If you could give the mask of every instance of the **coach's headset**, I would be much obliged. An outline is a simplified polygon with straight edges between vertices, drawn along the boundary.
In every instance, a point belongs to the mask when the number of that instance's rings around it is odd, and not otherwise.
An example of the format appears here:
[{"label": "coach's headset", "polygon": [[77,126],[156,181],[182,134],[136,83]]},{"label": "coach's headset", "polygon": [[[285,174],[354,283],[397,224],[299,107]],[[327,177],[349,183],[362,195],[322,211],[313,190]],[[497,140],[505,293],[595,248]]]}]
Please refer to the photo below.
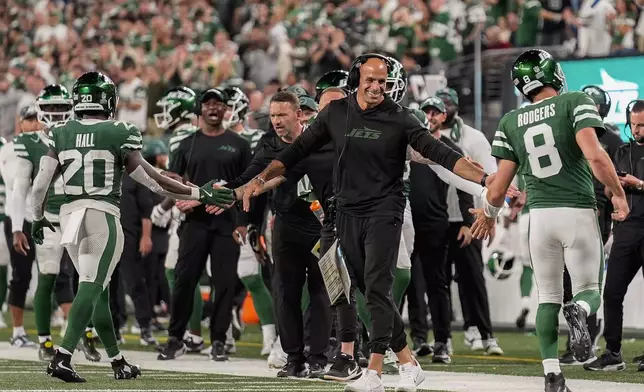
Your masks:
[{"label": "coach's headset", "polygon": [[[334,191],[338,193],[339,185],[339,170],[342,158],[348,144],[348,134],[350,131],[350,104],[351,94],[355,94],[359,86],[360,78],[360,67],[370,59],[375,58],[382,60],[387,65],[387,74],[388,76],[394,66],[388,57],[377,53],[367,53],[357,57],[352,64],[349,70],[349,74],[347,80],[347,87],[348,91],[347,100],[346,126],[344,143],[334,171]],[[335,196],[333,198],[335,202]]]}]

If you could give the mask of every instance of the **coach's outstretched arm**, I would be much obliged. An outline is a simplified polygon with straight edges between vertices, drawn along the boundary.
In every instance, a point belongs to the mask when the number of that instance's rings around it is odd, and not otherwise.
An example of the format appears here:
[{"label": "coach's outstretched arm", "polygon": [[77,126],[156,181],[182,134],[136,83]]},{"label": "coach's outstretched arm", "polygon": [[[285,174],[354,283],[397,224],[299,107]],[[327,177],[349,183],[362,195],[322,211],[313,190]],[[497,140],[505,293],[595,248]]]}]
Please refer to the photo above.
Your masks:
[{"label": "coach's outstretched arm", "polygon": [[409,145],[415,150],[422,154],[426,158],[444,167],[465,179],[483,185],[481,183],[485,175],[484,171],[470,162],[457,152],[439,140],[432,136],[426,128],[414,117],[409,115],[409,123],[405,125]]},{"label": "coach's outstretched arm", "polygon": [[204,203],[214,204],[223,202],[232,203],[234,199],[231,191],[224,188],[213,189],[214,180],[206,184],[200,188],[186,185],[169,177],[163,175],[159,172],[143,158],[139,150],[132,150],[126,156],[125,168],[132,179],[145,186],[154,192],[169,198],[183,200],[198,200]]},{"label": "coach's outstretched arm", "polygon": [[613,203],[615,212],[612,215],[613,219],[620,221],[624,220],[630,211],[628,204],[625,197],[625,192],[621,185],[613,164],[610,158],[599,142],[594,128],[589,127],[580,130],[576,134],[576,141],[585,157],[588,161],[592,171],[595,176],[601,183],[605,185],[612,194],[611,201]]}]

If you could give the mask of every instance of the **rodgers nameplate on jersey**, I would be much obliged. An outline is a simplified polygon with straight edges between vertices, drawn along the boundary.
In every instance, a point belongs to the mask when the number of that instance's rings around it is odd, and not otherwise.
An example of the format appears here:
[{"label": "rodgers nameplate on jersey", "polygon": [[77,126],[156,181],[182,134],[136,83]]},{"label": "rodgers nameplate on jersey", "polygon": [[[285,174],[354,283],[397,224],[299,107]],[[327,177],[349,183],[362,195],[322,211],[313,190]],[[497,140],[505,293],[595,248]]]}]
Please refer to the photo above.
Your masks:
[{"label": "rodgers nameplate on jersey", "polygon": [[567,207],[576,208],[595,208],[595,198],[591,171],[575,138],[577,132],[585,128],[603,128],[603,123],[591,98],[583,92],[569,92],[511,111],[502,118],[492,144],[492,155],[515,162],[520,166],[519,173],[523,176],[528,194],[527,205],[529,209],[536,208]]},{"label": "rodgers nameplate on jersey", "polygon": [[89,208],[99,210],[120,218],[119,208],[121,191],[121,179],[126,156],[130,151],[142,149],[142,137],[140,132],[134,125],[120,121],[87,119],[89,120],[71,120],[64,124],[52,128],[49,135],[51,148],[57,152],[61,167],[65,197],[65,202],[61,208],[60,215],[66,215],[78,209]]}]

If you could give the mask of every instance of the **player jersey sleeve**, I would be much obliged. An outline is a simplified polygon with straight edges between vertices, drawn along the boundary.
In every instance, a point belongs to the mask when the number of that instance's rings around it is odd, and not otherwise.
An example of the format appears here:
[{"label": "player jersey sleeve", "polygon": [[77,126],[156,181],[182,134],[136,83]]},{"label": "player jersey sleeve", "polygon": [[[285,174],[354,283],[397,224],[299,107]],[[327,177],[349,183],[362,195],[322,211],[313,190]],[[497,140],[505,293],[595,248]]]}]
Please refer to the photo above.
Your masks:
[{"label": "player jersey sleeve", "polygon": [[500,122],[497,130],[494,136],[491,153],[495,157],[501,159],[509,160],[518,163],[518,159],[516,155],[515,151],[511,144],[507,134],[505,123],[506,123],[506,117],[503,117]]},{"label": "player jersey sleeve", "polygon": [[25,160],[30,161],[30,156],[28,147],[30,142],[29,137],[25,134],[20,134],[14,138],[14,149],[16,157],[20,158],[21,160]]},{"label": "player jersey sleeve", "polygon": [[125,156],[132,151],[141,150],[142,148],[142,138],[141,133],[137,127],[131,124],[122,122],[118,122],[114,125],[120,126],[124,128],[123,137],[121,138],[119,147],[121,155],[122,162],[126,161],[125,160]]},{"label": "player jersey sleeve", "polygon": [[575,134],[583,129],[587,128],[604,129],[604,125],[593,100],[586,93],[580,92],[576,92],[572,98],[572,101],[569,109],[569,116],[572,122]]},{"label": "player jersey sleeve", "polygon": [[56,145],[56,138],[58,131],[58,127],[54,126],[55,127],[50,128],[47,133],[47,142],[49,149],[54,151],[57,155],[58,151]]}]

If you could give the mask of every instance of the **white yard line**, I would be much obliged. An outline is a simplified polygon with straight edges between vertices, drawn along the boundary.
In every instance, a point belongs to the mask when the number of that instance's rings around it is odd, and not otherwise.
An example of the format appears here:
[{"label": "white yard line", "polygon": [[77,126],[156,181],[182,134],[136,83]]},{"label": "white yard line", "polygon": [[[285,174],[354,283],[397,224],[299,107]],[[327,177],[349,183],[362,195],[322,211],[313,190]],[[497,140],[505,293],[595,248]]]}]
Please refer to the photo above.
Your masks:
[{"label": "white yard line", "polygon": [[[156,359],[156,353],[137,351],[122,352],[129,362],[140,365],[143,371],[143,378],[146,370],[184,372],[208,374],[225,374],[241,376],[274,378],[277,371],[268,367],[265,361],[233,358],[228,362],[214,362],[200,356],[186,355],[174,361],[160,361]],[[528,392],[542,391],[544,379],[540,377],[525,377],[468,373],[425,371],[426,379],[419,388],[457,392],[497,392],[501,391]],[[223,380],[207,381],[200,377],[192,380],[195,386],[207,388],[211,386],[216,387],[202,391],[216,390],[222,392],[226,391],[237,392],[244,390],[280,391],[293,390],[295,386],[286,383],[282,385],[272,385],[263,381],[240,380],[236,382],[237,388],[225,389]],[[585,380],[569,380],[567,384],[571,390],[587,392],[644,392],[644,385],[640,384]],[[37,351],[32,349],[14,348],[7,343],[0,343],[0,359],[37,361]],[[336,385],[316,380],[311,380],[311,385],[298,389],[307,391],[318,390],[329,390]],[[86,361],[82,353],[76,352],[73,359],[76,364],[96,365],[106,367],[110,366],[105,354],[101,363],[93,363]],[[393,388],[398,380],[398,376],[384,375],[385,387]],[[87,391],[97,392],[110,390],[87,389]],[[169,372],[164,378],[173,378]],[[11,374],[17,364],[13,362]],[[178,392],[179,390],[168,390],[163,392]],[[118,389],[122,392],[130,390]],[[43,362],[43,371],[46,366]],[[201,391],[197,389],[189,391]]]}]

